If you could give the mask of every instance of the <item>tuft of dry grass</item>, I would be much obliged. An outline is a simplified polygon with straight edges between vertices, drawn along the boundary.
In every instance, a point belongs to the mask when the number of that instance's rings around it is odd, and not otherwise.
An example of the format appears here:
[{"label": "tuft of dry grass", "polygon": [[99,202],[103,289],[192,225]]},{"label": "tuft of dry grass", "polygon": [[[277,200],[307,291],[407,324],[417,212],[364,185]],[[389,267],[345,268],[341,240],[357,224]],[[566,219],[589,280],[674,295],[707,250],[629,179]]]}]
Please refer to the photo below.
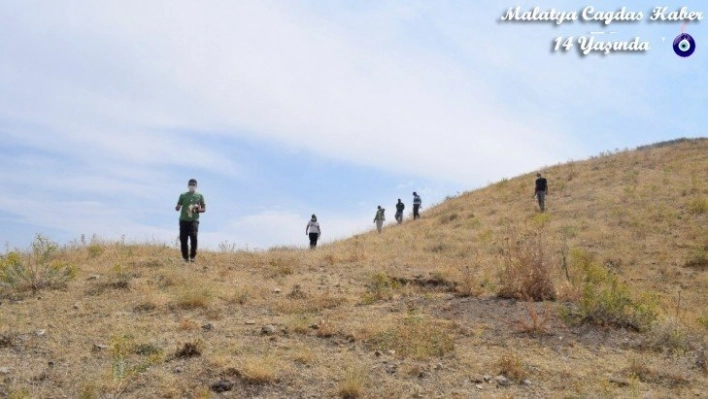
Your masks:
[{"label": "tuft of dry grass", "polygon": [[239,374],[243,381],[250,384],[261,385],[273,383],[277,382],[277,361],[273,358],[269,356],[264,357],[258,356],[248,356],[242,360],[238,368]]},{"label": "tuft of dry grass", "polygon": [[527,373],[523,366],[520,355],[513,351],[509,350],[504,352],[496,363],[496,368],[500,374],[515,382],[521,382],[527,377]]},{"label": "tuft of dry grass", "polygon": [[183,309],[207,308],[210,304],[213,298],[211,290],[206,288],[193,287],[195,288],[188,287],[180,290],[176,295],[175,305]]},{"label": "tuft of dry grass", "polygon": [[365,392],[365,387],[367,380],[367,372],[361,369],[354,367],[348,367],[338,385],[337,392],[338,396],[344,399],[356,399],[362,397]]}]

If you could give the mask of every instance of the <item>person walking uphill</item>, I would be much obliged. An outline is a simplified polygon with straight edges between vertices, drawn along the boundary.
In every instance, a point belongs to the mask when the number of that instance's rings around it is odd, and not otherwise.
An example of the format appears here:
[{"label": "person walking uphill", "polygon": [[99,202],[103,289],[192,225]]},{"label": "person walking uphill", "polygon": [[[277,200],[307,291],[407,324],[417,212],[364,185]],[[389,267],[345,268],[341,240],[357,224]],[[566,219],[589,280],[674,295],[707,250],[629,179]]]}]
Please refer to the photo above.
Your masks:
[{"label": "person walking uphill", "polygon": [[395,218],[398,224],[401,224],[403,219],[403,212],[405,208],[405,206],[401,201],[401,199],[398,199],[398,201],[396,204],[396,209]]},{"label": "person walking uphill", "polygon": [[377,212],[374,219],[374,223],[376,223],[376,226],[379,233],[383,232],[382,231],[383,224],[385,220],[385,209],[383,208],[379,205],[377,209]]},{"label": "person walking uphill", "polygon": [[[200,193],[196,193],[197,183],[196,179],[190,179],[188,183],[188,191],[180,195],[175,208],[176,211],[181,211],[179,220],[181,252],[184,262],[194,262],[197,252],[197,239],[199,223],[199,214],[206,212],[204,196]],[[190,241],[191,247],[191,251],[188,252],[188,241]]]},{"label": "person walking uphill", "polygon": [[420,217],[419,211],[421,207],[422,203],[421,197],[415,192],[413,192],[413,218],[416,219]]},{"label": "person walking uphill", "polygon": [[545,197],[548,192],[548,187],[546,178],[542,177],[541,173],[537,173],[537,178],[535,182],[535,192],[534,196],[537,198],[541,213],[545,211]]},{"label": "person walking uphill", "polygon": [[317,218],[315,214],[313,214],[310,221],[306,224],[306,235],[309,235],[310,245],[310,249],[314,249],[316,247],[318,239],[321,233],[320,225],[317,221]]}]

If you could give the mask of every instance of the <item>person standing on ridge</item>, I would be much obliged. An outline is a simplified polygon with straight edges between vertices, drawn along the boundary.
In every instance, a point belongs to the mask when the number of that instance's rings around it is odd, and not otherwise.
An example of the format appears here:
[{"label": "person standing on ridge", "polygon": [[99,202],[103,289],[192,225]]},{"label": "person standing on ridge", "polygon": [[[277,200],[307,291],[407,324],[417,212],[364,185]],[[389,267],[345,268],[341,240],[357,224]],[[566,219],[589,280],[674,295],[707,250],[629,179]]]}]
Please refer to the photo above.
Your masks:
[{"label": "person standing on ridge", "polygon": [[420,196],[415,192],[413,192],[413,216],[414,220],[420,217],[419,211],[422,205],[422,201]]},{"label": "person standing on ridge", "polygon": [[[188,182],[188,191],[180,195],[175,208],[176,211],[181,211],[179,221],[179,236],[180,240],[182,257],[185,262],[194,262],[197,252],[199,218],[200,214],[206,211],[204,196],[200,193],[196,193],[197,181],[191,178]],[[188,239],[190,242],[192,250],[188,252]]]},{"label": "person standing on ridge", "polygon": [[321,231],[320,226],[318,222],[315,214],[313,214],[310,221],[306,224],[306,235],[309,235],[310,245],[310,249],[315,249],[319,236],[320,238]]},{"label": "person standing on ridge", "polygon": [[395,218],[398,224],[401,224],[403,219],[403,212],[405,208],[405,206],[402,202],[400,198],[396,204],[396,209]]},{"label": "person standing on ridge", "polygon": [[545,197],[548,192],[548,187],[546,178],[542,177],[541,173],[537,173],[537,178],[535,182],[535,192],[534,197],[537,198],[541,213],[545,211]]},{"label": "person standing on ridge", "polygon": [[385,214],[384,216],[385,209],[383,208],[379,205],[377,209],[377,212],[374,219],[374,223],[376,223],[376,226],[379,234],[380,232],[381,234],[382,230],[383,224],[385,220]]}]

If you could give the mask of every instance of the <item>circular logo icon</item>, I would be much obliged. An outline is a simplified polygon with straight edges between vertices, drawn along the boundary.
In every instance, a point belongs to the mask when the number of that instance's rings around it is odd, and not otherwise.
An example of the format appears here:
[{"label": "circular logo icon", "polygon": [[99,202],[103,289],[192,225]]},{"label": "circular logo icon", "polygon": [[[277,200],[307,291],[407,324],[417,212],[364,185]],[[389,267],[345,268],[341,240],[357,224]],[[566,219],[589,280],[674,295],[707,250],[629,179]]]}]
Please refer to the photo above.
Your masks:
[{"label": "circular logo icon", "polygon": [[675,38],[673,44],[673,49],[676,54],[681,57],[689,57],[694,53],[696,46],[695,42],[692,36],[686,33],[682,33]]}]

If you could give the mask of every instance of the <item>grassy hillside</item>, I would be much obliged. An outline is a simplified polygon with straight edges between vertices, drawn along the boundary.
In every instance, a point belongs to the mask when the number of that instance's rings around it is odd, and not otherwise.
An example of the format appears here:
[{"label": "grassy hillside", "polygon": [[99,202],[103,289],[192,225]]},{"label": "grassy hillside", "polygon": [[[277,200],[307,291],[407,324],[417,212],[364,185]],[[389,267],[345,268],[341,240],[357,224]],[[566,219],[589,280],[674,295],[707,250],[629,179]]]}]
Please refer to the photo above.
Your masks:
[{"label": "grassy hillside", "polygon": [[549,182],[546,213],[540,214],[532,197],[534,172],[451,198],[421,213],[423,218],[322,246],[315,251],[281,249],[264,252],[204,252],[195,264],[182,264],[178,250],[169,246],[87,242],[54,249],[49,241],[36,240],[36,254],[4,254],[0,273],[0,397],[164,398],[255,397],[266,398],[379,397],[458,398],[706,397],[708,390],[708,228],[708,139],[680,141],[549,167],[543,171]]}]

